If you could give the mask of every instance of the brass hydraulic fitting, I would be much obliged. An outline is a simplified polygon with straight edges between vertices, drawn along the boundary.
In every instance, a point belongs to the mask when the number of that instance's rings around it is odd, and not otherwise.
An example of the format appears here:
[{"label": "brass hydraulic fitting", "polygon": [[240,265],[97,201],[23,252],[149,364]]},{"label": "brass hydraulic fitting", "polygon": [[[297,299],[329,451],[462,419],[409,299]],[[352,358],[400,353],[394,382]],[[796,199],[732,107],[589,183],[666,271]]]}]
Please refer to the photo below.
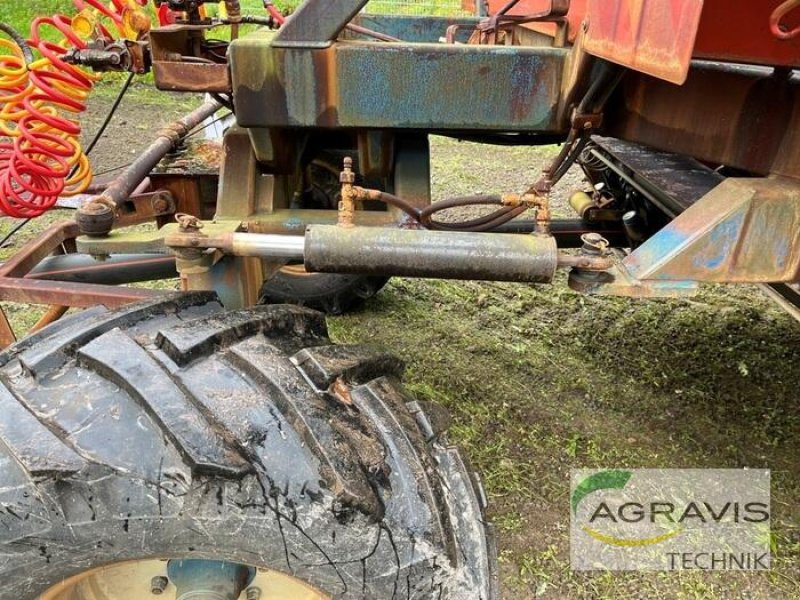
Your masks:
[{"label": "brass hydraulic fitting", "polygon": [[341,198],[338,207],[338,218],[337,222],[338,226],[346,228],[354,227],[354,219],[356,195],[356,191],[354,187],[355,178],[355,174],[352,169],[353,161],[351,157],[345,157],[343,163],[343,170],[340,174],[341,192]]},{"label": "brass hydraulic fitting", "polygon": [[501,202],[504,206],[513,207],[525,206],[536,210],[536,232],[534,233],[549,235],[551,215],[548,195],[529,191],[522,195],[514,193],[501,195]]},{"label": "brass hydraulic fitting", "polygon": [[535,233],[540,234],[549,235],[550,233],[551,209],[550,211],[549,194],[540,195],[534,194],[536,210],[536,229]]}]

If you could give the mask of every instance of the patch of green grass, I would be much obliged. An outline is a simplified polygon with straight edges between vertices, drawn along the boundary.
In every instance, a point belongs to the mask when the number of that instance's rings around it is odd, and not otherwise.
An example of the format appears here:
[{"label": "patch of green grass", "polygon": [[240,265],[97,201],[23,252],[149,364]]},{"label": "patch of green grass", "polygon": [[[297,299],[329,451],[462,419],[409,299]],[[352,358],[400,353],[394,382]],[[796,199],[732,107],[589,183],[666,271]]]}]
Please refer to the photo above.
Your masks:
[{"label": "patch of green grass", "polygon": [[[33,19],[38,16],[51,16],[58,13],[69,14],[74,14],[74,6],[71,0],[30,0],[23,2],[12,0],[0,0],[2,4],[0,12],[0,20],[10,25],[24,36],[28,37]],[[60,34],[51,27],[42,28],[43,37],[51,41],[57,41],[61,39]]]}]

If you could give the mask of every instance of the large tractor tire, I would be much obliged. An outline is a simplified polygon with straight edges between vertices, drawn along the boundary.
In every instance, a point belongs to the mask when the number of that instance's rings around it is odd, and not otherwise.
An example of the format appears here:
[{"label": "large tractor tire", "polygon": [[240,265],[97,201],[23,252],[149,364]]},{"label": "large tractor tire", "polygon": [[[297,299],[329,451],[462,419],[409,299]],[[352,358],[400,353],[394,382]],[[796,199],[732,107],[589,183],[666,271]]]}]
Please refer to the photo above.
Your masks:
[{"label": "large tractor tire", "polygon": [[287,266],[280,270],[264,283],[260,293],[259,304],[289,303],[304,306],[334,315],[341,314],[356,306],[375,295],[390,278],[377,276],[322,273],[307,273],[301,264]]},{"label": "large tractor tire", "polygon": [[165,579],[169,559],[201,558],[256,567],[261,600],[341,598],[497,598],[494,551],[480,487],[456,450],[446,444],[421,404],[408,396],[398,382],[403,367],[395,357],[359,346],[331,346],[322,314],[296,306],[262,306],[225,313],[213,294],[191,292],[110,312],[98,307],[75,314],[22,341],[0,355],[0,597],[4,600],[142,600],[151,598],[151,587],[165,599],[175,599],[175,587]]}]

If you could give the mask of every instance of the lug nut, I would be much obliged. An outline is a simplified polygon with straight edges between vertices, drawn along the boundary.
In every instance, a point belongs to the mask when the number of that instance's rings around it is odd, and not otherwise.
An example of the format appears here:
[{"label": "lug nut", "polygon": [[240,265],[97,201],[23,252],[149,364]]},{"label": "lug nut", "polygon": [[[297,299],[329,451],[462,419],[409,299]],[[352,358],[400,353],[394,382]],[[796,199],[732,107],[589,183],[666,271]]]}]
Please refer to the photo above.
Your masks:
[{"label": "lug nut", "polygon": [[151,579],[151,593],[155,595],[161,595],[165,590],[169,582],[168,578],[164,576],[156,576]]},{"label": "lug nut", "polygon": [[246,600],[260,600],[262,592],[259,587],[249,587],[246,591]]}]

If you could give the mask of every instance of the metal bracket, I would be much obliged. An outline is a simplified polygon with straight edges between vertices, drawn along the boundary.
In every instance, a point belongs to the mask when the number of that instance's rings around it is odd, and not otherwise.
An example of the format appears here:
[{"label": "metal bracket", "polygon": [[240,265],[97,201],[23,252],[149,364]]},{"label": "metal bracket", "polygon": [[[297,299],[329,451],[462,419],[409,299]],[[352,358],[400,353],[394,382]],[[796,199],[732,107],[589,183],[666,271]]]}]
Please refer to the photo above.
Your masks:
[{"label": "metal bracket", "polygon": [[[78,252],[97,256],[108,256],[116,254],[169,254],[169,250],[165,240],[169,235],[182,233],[178,223],[166,225],[155,231],[130,231],[114,230],[105,237],[100,238],[96,237],[80,236],[75,239]],[[242,222],[238,220],[226,220],[204,221],[202,235],[211,237],[220,236],[242,230]]]},{"label": "metal bracket", "polygon": [[764,178],[727,178],[640,246],[623,261],[632,276],[642,280],[688,280],[725,283],[765,283],[797,281],[800,275],[800,185],[794,180],[774,177]]},{"label": "metal bracket", "polygon": [[695,292],[699,282],[740,283],[762,283],[795,282],[800,276],[800,185],[789,179],[772,177],[768,178],[727,178],[626,257],[617,256],[613,267],[603,272],[588,272],[574,268],[569,277],[569,286],[574,290],[592,294],[650,297],[687,295]]},{"label": "metal bracket", "polygon": [[622,263],[620,256],[615,256],[613,265],[610,269],[603,271],[593,271],[577,268],[571,270],[568,279],[568,286],[575,291],[591,295],[617,296],[643,298],[676,297],[693,296],[699,288],[697,281],[647,281],[639,280],[632,276]]},{"label": "metal bracket", "polygon": [[340,0],[333,2],[326,0],[308,0],[299,6],[280,29],[272,44],[277,47],[323,48],[330,46],[339,34],[367,3],[369,0]]}]

